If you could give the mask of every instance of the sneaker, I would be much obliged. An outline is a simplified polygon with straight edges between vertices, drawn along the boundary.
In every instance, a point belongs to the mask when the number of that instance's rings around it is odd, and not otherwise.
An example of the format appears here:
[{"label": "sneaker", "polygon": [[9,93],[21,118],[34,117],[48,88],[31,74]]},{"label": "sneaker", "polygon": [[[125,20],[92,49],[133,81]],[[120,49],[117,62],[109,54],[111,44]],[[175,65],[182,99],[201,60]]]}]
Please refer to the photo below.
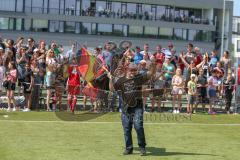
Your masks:
[{"label": "sneaker", "polygon": [[178,110],[176,110],[176,113],[179,114],[181,112]]},{"label": "sneaker", "polygon": [[173,110],[173,114],[176,114],[178,112],[175,110]]},{"label": "sneaker", "polygon": [[194,109],[193,114],[196,114],[196,110],[195,111]]},{"label": "sneaker", "polygon": [[11,108],[7,108],[7,110],[5,111],[10,112],[11,110]]},{"label": "sneaker", "polygon": [[16,110],[15,106],[12,110],[14,113]]},{"label": "sneaker", "polygon": [[126,149],[123,153],[123,155],[129,155],[133,153],[133,150],[131,149]]},{"label": "sneaker", "polygon": [[140,155],[142,156],[146,156],[146,149],[144,148],[140,148]]},{"label": "sneaker", "polygon": [[25,112],[29,112],[31,110],[28,108],[26,108],[22,111]]}]

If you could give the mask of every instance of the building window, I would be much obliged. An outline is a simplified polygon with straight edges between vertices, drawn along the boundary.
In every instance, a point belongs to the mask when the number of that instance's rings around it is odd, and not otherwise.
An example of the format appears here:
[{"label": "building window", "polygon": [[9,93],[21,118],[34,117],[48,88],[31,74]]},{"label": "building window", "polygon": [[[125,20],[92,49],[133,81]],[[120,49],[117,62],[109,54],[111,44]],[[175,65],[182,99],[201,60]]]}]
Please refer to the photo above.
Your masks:
[{"label": "building window", "polygon": [[175,40],[183,40],[183,29],[174,29],[174,35],[173,36]]},{"label": "building window", "polygon": [[237,23],[237,33],[240,34],[240,23]]},{"label": "building window", "polygon": [[1,0],[0,3],[0,10],[7,11],[15,11],[15,0]]},{"label": "building window", "polygon": [[43,20],[33,19],[33,26],[32,27],[33,31],[40,32],[47,32],[48,28],[48,20]]},{"label": "building window", "polygon": [[163,6],[157,6],[157,8],[156,19],[161,20],[162,18],[162,21],[165,17],[165,7]]},{"label": "building window", "polygon": [[16,19],[16,30],[22,30],[22,19]]},{"label": "building window", "polygon": [[131,15],[132,13],[132,17],[135,13],[136,15],[136,4],[132,3],[128,3],[127,6],[127,12]]},{"label": "building window", "polygon": [[25,12],[27,13],[31,13],[32,5],[32,0],[25,0],[25,5],[24,3],[25,7]]},{"label": "building window", "polygon": [[144,36],[146,37],[153,38],[157,38],[158,36],[158,27],[149,27],[145,26],[144,29]]},{"label": "building window", "polygon": [[41,0],[32,0],[32,13],[43,13],[43,1]]},{"label": "building window", "polygon": [[96,32],[96,24],[94,23],[95,24],[87,23],[81,23],[81,33],[84,34],[95,34]]},{"label": "building window", "polygon": [[135,37],[142,37],[143,35],[143,27],[141,26],[129,26],[129,36],[132,37],[130,36]]},{"label": "building window", "polygon": [[50,19],[49,24],[49,32],[59,32],[59,21],[51,21]]},{"label": "building window", "polygon": [[16,11],[19,12],[23,12],[23,0],[17,0],[17,3],[16,8],[17,6]]},{"label": "building window", "polygon": [[31,19],[25,19],[24,22],[24,30],[26,31],[30,31],[31,29]]},{"label": "building window", "polygon": [[98,24],[98,33],[96,34],[101,35],[111,35],[113,30],[113,28],[112,24]]},{"label": "building window", "polygon": [[76,22],[76,26],[75,33],[78,34],[80,33],[81,29],[81,27],[80,22]]},{"label": "building window", "polygon": [[188,30],[188,40],[193,41],[194,41],[196,36],[197,32],[196,30]]},{"label": "building window", "polygon": [[49,13],[52,14],[59,14],[59,2],[60,4],[59,0],[49,0]]},{"label": "building window", "polygon": [[9,28],[7,29],[12,30],[14,29],[14,18],[9,18]]},{"label": "building window", "polygon": [[116,13],[115,14],[117,18],[121,17],[121,3],[119,2],[112,2],[112,11]]},{"label": "building window", "polygon": [[64,32],[64,21],[60,21],[59,24],[59,32],[62,33]]},{"label": "building window", "polygon": [[165,39],[172,39],[173,35],[173,29],[171,28],[160,28],[159,30],[160,38]]},{"label": "building window", "polygon": [[116,36],[123,36],[124,35],[123,30],[123,25],[114,25],[113,32],[112,34]]},{"label": "building window", "polygon": [[76,25],[75,27],[75,22],[66,22],[65,25],[65,32],[70,33],[75,33]]},{"label": "building window", "polygon": [[68,15],[75,15],[75,11],[76,5],[75,7],[76,0],[68,0],[66,4],[65,5],[65,14]]},{"label": "building window", "polygon": [[212,34],[213,36],[212,31],[203,31],[202,34],[202,41],[208,42],[212,42],[213,40],[212,36]]},{"label": "building window", "polygon": [[6,29],[7,30],[8,29],[9,19],[10,18],[0,18],[0,29]]},{"label": "building window", "polygon": [[81,15],[86,16],[90,15],[89,11],[90,9],[90,0],[82,0],[81,7],[82,11],[81,9]]},{"label": "building window", "polygon": [[240,52],[240,40],[237,40],[237,52]]}]

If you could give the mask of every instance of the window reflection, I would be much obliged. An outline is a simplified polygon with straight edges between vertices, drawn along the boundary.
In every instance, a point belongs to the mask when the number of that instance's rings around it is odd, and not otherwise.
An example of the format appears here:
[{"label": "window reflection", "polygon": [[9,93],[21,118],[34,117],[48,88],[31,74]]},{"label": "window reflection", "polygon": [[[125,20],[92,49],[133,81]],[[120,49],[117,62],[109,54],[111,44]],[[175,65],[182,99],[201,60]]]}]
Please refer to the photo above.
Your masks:
[{"label": "window reflection", "polygon": [[141,26],[129,26],[129,36],[137,37],[141,37],[143,34],[143,27]]},{"label": "window reflection", "polygon": [[166,28],[160,27],[159,31],[160,35],[160,38],[165,39],[172,39],[173,33],[173,29],[171,28]]},{"label": "window reflection", "polygon": [[8,24],[9,18],[0,18],[0,29],[8,29]]},{"label": "window reflection", "polygon": [[70,33],[75,33],[75,29],[76,25],[75,27],[75,22],[68,22],[68,20],[65,24],[65,32]]},{"label": "window reflection", "polygon": [[59,6],[58,3],[59,5],[59,0],[49,0],[49,13],[52,14],[59,14]]},{"label": "window reflection", "polygon": [[111,35],[112,33],[112,24],[98,24],[98,34],[101,35]]},{"label": "window reflection", "polygon": [[40,32],[46,32],[48,29],[48,20],[43,20],[33,19],[33,27],[32,25],[33,31]]}]

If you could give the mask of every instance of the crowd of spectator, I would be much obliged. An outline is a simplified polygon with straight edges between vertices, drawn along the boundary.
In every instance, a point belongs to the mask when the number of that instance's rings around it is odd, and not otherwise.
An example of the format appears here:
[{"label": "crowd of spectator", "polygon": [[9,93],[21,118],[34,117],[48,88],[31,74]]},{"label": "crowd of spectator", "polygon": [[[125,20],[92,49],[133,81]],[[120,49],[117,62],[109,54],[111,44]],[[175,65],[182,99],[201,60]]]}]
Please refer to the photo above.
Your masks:
[{"label": "crowd of spectator", "polygon": [[[152,53],[150,51],[150,45],[146,43],[142,48],[139,46],[134,47],[130,46],[119,51],[118,49],[111,46],[112,42],[106,42],[103,47],[99,46],[95,48],[93,54],[107,69],[114,77],[124,76],[126,69],[133,64],[137,67],[131,69],[136,72],[141,73],[147,72],[150,66],[150,59],[155,58],[157,65],[157,70],[155,75],[145,84],[142,87],[143,104],[146,112],[149,107],[151,112],[158,111],[160,112],[164,101],[171,98],[172,112],[175,114],[182,112],[183,101],[183,97],[187,96],[187,114],[196,113],[197,106],[201,104],[203,109],[206,107],[209,114],[215,114],[214,103],[221,96],[225,101],[225,111],[229,114],[234,90],[235,82],[232,68],[233,64],[229,51],[225,51],[222,58],[217,51],[213,50],[209,53],[201,53],[200,48],[194,46],[190,42],[187,46],[186,51],[182,51],[178,54],[173,43],[169,43],[166,49],[159,45],[157,45]],[[86,107],[87,96],[82,93],[82,87],[88,85],[77,70],[78,62],[78,58],[81,53],[81,48],[77,48],[76,44],[72,44],[70,50],[64,51],[63,47],[55,42],[48,44],[43,40],[37,42],[31,37],[28,38],[20,37],[15,42],[11,39],[5,40],[1,39],[0,44],[0,88],[2,96],[7,96],[8,100],[8,111],[15,111],[20,109],[15,100],[15,92],[19,95],[24,94],[25,100],[25,105],[22,111],[30,111],[31,108],[36,108],[39,104],[39,95],[42,88],[46,88],[46,110],[50,111],[58,109],[63,110],[62,97],[67,91],[68,97],[67,105],[73,113],[76,106],[78,95],[83,94],[83,108]],[[118,107],[121,112],[122,104],[121,95],[116,91],[106,89],[107,95],[111,97],[110,100],[106,97],[99,99],[105,101],[103,105],[111,111],[114,111],[115,100],[119,97],[119,103]],[[93,111],[97,112],[99,106],[94,104],[97,100],[89,96],[93,107]],[[147,106],[149,98],[151,102],[151,107]],[[2,94],[4,89],[6,90],[6,95]],[[87,49],[87,46],[80,47]],[[155,105],[157,102],[157,111]],[[108,85],[107,80],[105,84]],[[209,107],[205,106],[209,104]]]}]

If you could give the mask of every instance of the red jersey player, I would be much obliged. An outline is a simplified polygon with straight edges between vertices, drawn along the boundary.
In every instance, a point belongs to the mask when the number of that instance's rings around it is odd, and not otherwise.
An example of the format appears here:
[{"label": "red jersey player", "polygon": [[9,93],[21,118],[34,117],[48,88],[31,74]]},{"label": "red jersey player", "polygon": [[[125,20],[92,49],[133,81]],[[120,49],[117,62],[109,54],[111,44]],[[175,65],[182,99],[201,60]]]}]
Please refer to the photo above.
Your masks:
[{"label": "red jersey player", "polygon": [[68,68],[68,73],[69,75],[67,83],[68,97],[68,106],[69,106],[72,113],[74,113],[74,111],[76,106],[77,100],[77,95],[80,94],[80,74],[77,69],[77,60],[74,58],[73,57],[72,63]]}]

